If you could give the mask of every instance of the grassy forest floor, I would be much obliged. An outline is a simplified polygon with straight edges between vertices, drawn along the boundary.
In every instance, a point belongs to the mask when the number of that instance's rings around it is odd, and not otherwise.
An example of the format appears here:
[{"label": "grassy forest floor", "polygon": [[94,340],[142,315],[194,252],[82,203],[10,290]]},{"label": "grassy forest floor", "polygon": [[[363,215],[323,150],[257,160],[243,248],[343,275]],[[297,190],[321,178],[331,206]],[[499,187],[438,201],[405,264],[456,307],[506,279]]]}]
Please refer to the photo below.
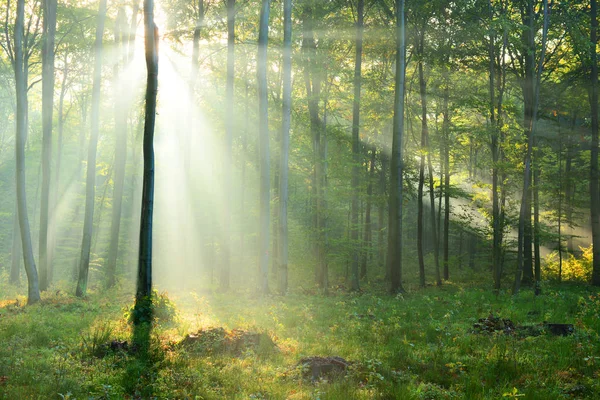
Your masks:
[{"label": "grassy forest floor", "polygon": [[[131,327],[127,320],[133,297],[122,295],[124,288],[94,293],[82,301],[57,288],[44,294],[42,304],[26,307],[23,298],[13,295],[10,287],[0,287],[4,300],[0,301],[0,399],[119,399],[123,398],[194,399],[477,399],[522,398],[527,399],[600,398],[600,295],[586,286],[545,286],[543,295],[536,298],[527,289],[516,298],[505,292],[497,296],[481,288],[448,283],[441,287],[429,287],[393,297],[374,287],[362,294],[335,292],[326,297],[309,293],[292,293],[286,297],[270,296],[257,298],[249,293],[184,293],[160,297],[150,349],[144,356],[130,343]],[[552,334],[544,322],[573,324],[573,331],[564,336]],[[336,375],[324,365],[328,360],[344,369]],[[344,358],[317,359],[313,356]]]}]

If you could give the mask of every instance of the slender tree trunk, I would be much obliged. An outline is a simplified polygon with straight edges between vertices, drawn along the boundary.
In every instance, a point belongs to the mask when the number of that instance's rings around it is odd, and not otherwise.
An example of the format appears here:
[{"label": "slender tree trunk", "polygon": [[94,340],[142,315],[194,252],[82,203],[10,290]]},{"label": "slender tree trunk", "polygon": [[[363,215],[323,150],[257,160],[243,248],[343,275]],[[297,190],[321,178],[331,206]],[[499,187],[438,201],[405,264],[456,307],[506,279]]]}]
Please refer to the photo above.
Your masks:
[{"label": "slender tree trunk", "polygon": [[[524,241],[525,233],[525,227],[527,220],[527,215],[529,215],[529,224],[531,224],[530,212],[531,208],[528,199],[530,195],[531,161],[537,122],[537,111],[541,80],[545,56],[547,35],[549,18],[548,1],[544,0],[544,21],[541,53],[538,66],[532,105],[533,109],[531,115],[529,130],[529,135],[525,160],[524,182],[521,203],[519,219],[518,246],[518,250],[517,268],[515,278],[515,282],[513,290],[513,294],[517,294],[520,290],[521,276],[524,266],[524,259],[527,255],[524,245],[528,244]],[[530,18],[533,18],[533,7],[530,3]]]},{"label": "slender tree trunk", "polygon": [[94,46],[95,56],[93,79],[92,97],[91,118],[91,133],[88,151],[88,157],[86,187],[86,196],[85,211],[81,255],[79,265],[79,273],[76,291],[76,296],[80,297],[84,297],[87,292],[88,277],[91,247],[93,223],[95,192],[96,166],[97,145],[99,132],[99,117],[100,99],[102,60],[102,41],[106,14],[107,0],[100,0],[95,42]]},{"label": "slender tree trunk", "polygon": [[222,221],[223,232],[222,255],[223,262],[220,271],[220,288],[223,292],[229,290],[230,284],[231,250],[231,236],[230,225],[231,217],[232,169],[232,148],[234,125],[234,81],[235,77],[234,73],[235,61],[235,0],[227,0],[227,28],[228,32],[227,49],[227,71],[225,115],[225,153],[223,169],[224,179],[224,211]]},{"label": "slender tree trunk", "polygon": [[290,138],[291,114],[291,103],[292,81],[291,73],[292,67],[291,49],[292,29],[292,0],[284,0],[284,35],[283,58],[283,94],[282,117],[282,130],[280,154],[279,205],[279,288],[280,294],[286,294],[288,287],[288,223],[287,218],[288,196],[288,167]]},{"label": "slender tree trunk", "polygon": [[351,290],[356,291],[360,289],[359,282],[359,257],[360,251],[359,246],[358,225],[359,181],[361,160],[360,141],[359,135],[360,125],[360,107],[362,56],[364,21],[363,22],[364,6],[364,0],[358,0],[355,45],[354,95],[353,108],[352,141],[353,165],[352,179],[351,183],[352,189],[352,235],[351,235],[353,250],[351,274]]},{"label": "slender tree trunk", "polygon": [[[278,243],[279,237],[278,225],[279,207],[279,165],[280,163],[275,152],[274,155],[273,165],[272,192],[273,206],[271,210],[272,215],[271,220],[272,230],[271,228],[272,236],[272,247],[270,257],[271,266],[270,270],[275,282],[279,281],[278,275],[279,271],[279,254],[278,256],[279,247]],[[281,147],[280,138],[277,134],[276,141],[276,147]]]},{"label": "slender tree trunk", "polygon": [[590,180],[591,211],[592,231],[593,257],[592,280],[592,285],[596,286],[600,286],[600,191],[598,182],[599,178],[598,165],[598,148],[599,144],[598,121],[598,62],[596,49],[597,41],[597,30],[598,26],[597,15],[597,4],[596,0],[591,0],[591,31],[590,35],[591,47],[591,70],[590,74],[591,88],[589,96],[592,118],[592,136],[591,157]]},{"label": "slender tree trunk", "polygon": [[558,164],[558,178],[559,186],[557,191],[558,203],[557,212],[558,216],[557,221],[557,239],[559,262],[558,281],[561,282],[562,276],[562,263],[563,259],[562,238],[562,220],[563,206],[562,202],[563,198],[563,173],[562,169],[563,147],[563,139],[561,131],[560,116],[558,116],[558,131],[559,141]]},{"label": "slender tree trunk", "polygon": [[388,256],[389,269],[391,273],[391,293],[404,292],[402,284],[402,253],[403,177],[403,144],[404,122],[404,103],[406,60],[404,0],[396,0],[396,63],[395,86],[393,130],[389,208]]},{"label": "slender tree trunk", "polygon": [[[248,76],[245,74],[245,126],[242,138],[242,153],[244,157],[242,161],[241,172],[241,182],[246,182],[246,161],[245,156],[247,153],[248,144],[247,146],[249,132],[248,128],[249,124],[249,108],[250,102]],[[240,260],[244,263],[245,253],[245,223],[246,219],[245,208],[245,185],[242,183],[240,190],[240,217],[242,225],[242,229],[240,229]]]},{"label": "slender tree trunk", "polygon": [[375,160],[376,154],[376,150],[374,147],[371,151],[371,156],[369,165],[366,206],[363,239],[363,244],[364,248],[362,254],[362,258],[360,276],[362,279],[366,278],[367,272],[367,267],[369,256],[371,253],[371,244],[372,242],[371,237],[372,227],[371,218],[372,198]]},{"label": "slender tree trunk", "polygon": [[[493,229],[492,252],[492,264],[494,283],[494,288],[497,292],[500,288],[501,282],[500,267],[501,239],[500,212],[498,194],[498,160],[499,156],[498,133],[498,127],[496,123],[496,116],[495,112],[496,96],[495,90],[496,86],[495,79],[495,57],[494,32],[490,32],[489,59],[490,64],[489,69],[490,107],[490,123],[492,131],[491,140],[492,166],[492,225]],[[488,0],[488,6],[489,10],[490,26],[492,26],[493,15],[492,1]]]},{"label": "slender tree trunk", "polygon": [[68,64],[68,53],[66,53],[63,62],[61,89],[59,98],[58,111],[56,159],[56,163],[54,173],[54,189],[52,193],[52,202],[53,210],[50,221],[49,228],[50,231],[49,236],[50,243],[48,245],[48,280],[52,282],[54,274],[54,268],[53,264],[56,248],[56,244],[57,240],[56,235],[58,221],[57,216],[59,208],[59,202],[62,196],[59,196],[60,186],[60,175],[62,160],[64,125],[66,117],[64,110],[64,102],[67,91],[67,78],[69,73]]},{"label": "slender tree trunk", "polygon": [[116,281],[116,271],[119,243],[122,204],[124,188],[127,151],[127,105],[121,100],[126,96],[120,86],[127,84],[124,82],[119,82],[119,61],[125,59],[125,45],[127,38],[125,34],[126,30],[126,19],[123,8],[120,8],[115,23],[115,50],[118,58],[114,68],[115,94],[115,135],[116,133],[115,146],[114,185],[113,194],[111,228],[111,232],[107,264],[107,287],[113,287]]},{"label": "slender tree trunk", "polygon": [[449,80],[448,78],[444,91],[444,106],[443,137],[444,155],[444,216],[443,251],[443,272],[445,281],[449,279],[449,251],[450,205],[450,123],[450,115],[448,106],[449,98]]},{"label": "slender tree trunk", "polygon": [[269,140],[268,111],[267,61],[268,26],[269,22],[270,0],[263,0],[261,9],[259,31],[257,66],[258,99],[259,105],[259,144],[260,166],[260,242],[259,246],[260,252],[259,261],[260,271],[259,282],[262,294],[269,293],[268,276],[269,259],[268,261],[269,239],[270,197],[270,163]]},{"label": "slender tree trunk", "polygon": [[[566,220],[568,224],[572,224],[573,210],[573,204],[572,200],[574,191],[573,188],[574,184],[572,176],[573,145],[571,137],[575,127],[575,122],[577,118],[577,114],[573,112],[572,118],[571,129],[567,137],[567,144],[565,166],[565,193],[564,193],[566,205]],[[572,228],[567,239],[567,252],[572,255],[574,250]]]},{"label": "slender tree trunk", "polygon": [[[418,62],[420,95],[421,97],[421,107],[422,111],[421,118],[422,125],[420,146],[421,151],[419,169],[418,196],[418,211],[417,234],[417,246],[419,265],[420,286],[424,288],[426,283],[425,278],[424,249],[423,245],[424,227],[424,207],[423,203],[424,189],[424,177],[427,142],[428,127],[427,122],[426,89],[424,75],[422,58]],[[418,45],[420,57],[423,57],[423,32],[421,33]]]},{"label": "slender tree trunk", "polygon": [[[156,102],[158,87],[158,28],[154,22],[153,0],[144,0],[145,51],[145,56],[147,71],[147,81],[145,99],[145,114],[144,127],[143,150],[144,165],[140,231],[138,275],[136,297],[136,307],[143,304],[144,300],[151,297],[152,289],[152,237],[154,194],[154,175],[155,171],[153,142],[155,125],[156,109]],[[145,310],[141,310],[139,322],[150,321],[149,315],[144,315]]]},{"label": "slender tree trunk", "polygon": [[390,276],[390,272],[385,263],[385,252],[386,250],[384,238],[385,205],[386,203],[385,199],[386,187],[386,176],[387,162],[386,157],[381,151],[380,156],[381,167],[380,172],[379,183],[378,216],[378,265],[385,269],[385,280],[389,282]]},{"label": "slender tree trunk", "polygon": [[43,31],[42,68],[42,117],[43,133],[42,156],[42,184],[40,214],[39,251],[40,290],[45,291],[49,284],[48,273],[50,268],[48,254],[48,237],[49,225],[51,161],[52,155],[52,118],[54,102],[54,55],[56,23],[57,0],[43,0]]},{"label": "slender tree trunk", "polygon": [[23,256],[22,247],[22,243],[20,233],[20,231],[17,205],[15,203],[15,208],[13,226],[13,237],[11,255],[10,283],[14,285],[20,285],[21,265],[21,260]]},{"label": "slender tree trunk", "polygon": [[25,71],[25,57],[23,49],[24,27],[24,16],[25,0],[17,0],[17,13],[14,32],[14,66],[16,91],[16,101],[17,107],[16,114],[16,170],[17,204],[24,263],[28,281],[28,304],[33,304],[40,301],[40,295],[38,275],[33,253],[29,221],[27,211],[25,171],[25,145],[27,133],[27,83]]},{"label": "slender tree trunk", "polygon": [[321,141],[324,128],[319,114],[319,101],[321,94],[321,76],[318,70],[316,43],[314,35],[313,9],[309,6],[304,10],[303,21],[303,36],[302,47],[304,55],[304,76],[309,110],[313,152],[312,186],[311,197],[313,213],[313,227],[316,239],[313,243],[313,247],[315,262],[315,280],[317,285],[323,288],[325,283],[324,266],[324,261],[321,256],[324,252],[322,248],[324,244],[323,237],[323,213],[322,190],[323,162]]},{"label": "slender tree trunk", "polygon": [[[541,291],[541,265],[540,242],[540,234],[539,203],[539,176],[540,172],[537,163],[535,163],[533,173],[533,191],[534,225],[534,278],[535,284],[534,289],[535,295],[539,295]],[[535,138],[534,136],[535,160],[539,163],[540,157]]]},{"label": "slender tree trunk", "polygon": [[438,229],[436,225],[435,198],[434,180],[430,149],[428,135],[427,138],[427,157],[429,181],[430,212],[432,236],[432,238],[434,249],[434,257],[436,277],[436,284],[440,287],[442,284],[439,261],[439,242]]}]

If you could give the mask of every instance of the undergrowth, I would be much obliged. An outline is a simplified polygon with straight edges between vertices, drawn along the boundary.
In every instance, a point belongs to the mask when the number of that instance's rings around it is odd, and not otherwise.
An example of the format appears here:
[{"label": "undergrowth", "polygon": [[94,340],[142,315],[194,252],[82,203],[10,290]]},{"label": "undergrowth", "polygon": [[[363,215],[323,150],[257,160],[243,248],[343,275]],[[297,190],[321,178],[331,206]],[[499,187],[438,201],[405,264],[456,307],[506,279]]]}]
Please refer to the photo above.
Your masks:
[{"label": "undergrowth", "polygon": [[[0,398],[113,399],[126,398],[273,399],[485,399],[510,398],[537,399],[599,398],[600,394],[600,296],[587,287],[545,285],[542,296],[535,297],[527,290],[516,298],[504,292],[497,295],[483,289],[446,284],[395,296],[337,292],[327,297],[293,293],[284,298],[275,296],[257,297],[242,293],[200,295],[194,292],[174,296],[160,295],[165,318],[157,318],[145,350],[131,345],[132,327],[128,320],[132,298],[112,291],[90,295],[88,299],[81,300],[60,292],[45,293],[42,304],[25,307],[23,301],[4,300],[0,309]],[[188,333],[218,328],[229,330],[238,329],[268,334],[277,347],[277,351],[264,351],[259,347],[251,347],[239,352],[196,352],[178,344]],[[574,324],[575,334],[565,337],[546,335],[523,337],[501,333],[474,333],[473,324],[490,313],[522,325],[549,322]],[[305,379],[298,366],[299,359],[311,356],[340,356],[353,364],[343,376],[314,381]],[[117,350],[107,351],[111,342]]]}]

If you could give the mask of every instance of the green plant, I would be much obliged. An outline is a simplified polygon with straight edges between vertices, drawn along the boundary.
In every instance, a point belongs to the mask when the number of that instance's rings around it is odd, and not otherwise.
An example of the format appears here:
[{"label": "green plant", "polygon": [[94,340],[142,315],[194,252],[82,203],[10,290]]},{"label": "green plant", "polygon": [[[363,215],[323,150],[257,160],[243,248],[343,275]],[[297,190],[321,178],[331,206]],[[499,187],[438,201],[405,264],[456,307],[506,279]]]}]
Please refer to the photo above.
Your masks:
[{"label": "green plant", "polygon": [[81,344],[82,354],[86,354],[89,356],[101,357],[104,352],[104,345],[109,342],[114,329],[110,322],[103,322],[94,327],[86,334],[81,336]]}]

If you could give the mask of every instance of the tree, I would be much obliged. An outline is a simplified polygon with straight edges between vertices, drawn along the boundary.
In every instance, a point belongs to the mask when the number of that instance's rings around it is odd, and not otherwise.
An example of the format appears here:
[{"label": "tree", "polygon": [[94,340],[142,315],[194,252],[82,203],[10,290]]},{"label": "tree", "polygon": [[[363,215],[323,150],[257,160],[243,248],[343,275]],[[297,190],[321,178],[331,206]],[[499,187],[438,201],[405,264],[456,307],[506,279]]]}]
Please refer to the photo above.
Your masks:
[{"label": "tree", "polygon": [[313,5],[309,3],[304,7],[302,19],[302,50],[304,54],[304,65],[303,72],[307,98],[313,154],[312,161],[311,193],[312,207],[312,227],[316,239],[313,243],[315,262],[315,281],[326,293],[328,289],[328,266],[326,261],[325,242],[325,212],[324,189],[325,178],[324,149],[326,141],[324,140],[325,124],[320,114],[320,102],[323,79],[323,70],[321,66],[315,36],[315,12]]},{"label": "tree", "polygon": [[82,243],[78,277],[76,292],[76,296],[80,297],[84,297],[87,292],[88,277],[92,237],[94,213],[95,188],[96,176],[96,161],[99,130],[100,97],[101,81],[104,25],[106,16],[107,0],[100,0],[99,4],[99,8],[94,46],[94,62],[92,96],[91,113],[91,132],[88,150],[88,156],[86,186],[86,197]]},{"label": "tree", "polygon": [[33,254],[30,228],[27,210],[25,173],[25,145],[27,132],[27,86],[25,54],[23,44],[24,35],[25,5],[25,0],[18,0],[14,34],[14,55],[13,64],[15,76],[16,94],[16,141],[15,145],[16,151],[16,168],[17,202],[21,239],[24,261],[28,282],[28,304],[33,304],[40,301],[40,296],[38,275]]},{"label": "tree", "polygon": [[[127,22],[124,10],[121,6],[118,11],[117,18],[114,25],[115,46],[117,57],[114,68],[115,93],[115,133],[116,135],[115,146],[114,178],[113,201],[111,227],[111,232],[107,264],[107,286],[110,287],[114,286],[116,279],[116,268],[118,251],[122,204],[125,179],[125,174],[127,154],[127,106],[122,100],[125,95],[122,85],[119,81],[119,64],[127,65],[126,58],[127,45],[130,37],[127,31]],[[134,9],[132,20],[138,19]]]},{"label": "tree", "polygon": [[[530,118],[526,116],[526,119],[529,123],[527,148],[525,158],[525,165],[523,181],[523,189],[519,217],[518,244],[518,257],[513,294],[517,294],[520,289],[521,277],[524,267],[524,259],[526,255],[525,226],[527,222],[531,223],[530,213],[531,209],[531,205],[529,201],[530,191],[531,170],[532,156],[534,144],[534,137],[536,130],[539,96],[546,48],[546,44],[548,28],[549,13],[547,0],[543,0],[544,12],[544,20],[543,33],[540,57],[535,82],[532,101],[532,110]],[[536,278],[536,294],[539,286],[539,274]],[[533,7],[530,3],[530,13],[529,18],[533,18]],[[531,43],[534,40],[530,39]]]},{"label": "tree", "polygon": [[257,64],[258,99],[259,105],[259,146],[260,168],[260,220],[259,224],[260,228],[259,257],[259,283],[262,293],[266,295],[269,291],[268,280],[268,268],[269,264],[268,251],[269,247],[270,189],[270,164],[269,141],[268,110],[267,62],[268,25],[269,21],[270,0],[263,0],[261,9],[259,29]]},{"label": "tree", "polygon": [[232,190],[232,146],[234,126],[234,82],[235,76],[234,72],[235,64],[235,0],[227,0],[227,74],[225,108],[226,106],[225,121],[225,155],[223,167],[225,196],[223,229],[224,240],[223,247],[223,264],[221,267],[220,280],[221,290],[228,291],[230,283],[231,236],[230,228],[231,214],[231,198],[230,194]]},{"label": "tree", "polygon": [[40,276],[40,287],[42,291],[47,289],[51,275],[51,261],[48,256],[48,241],[50,197],[51,160],[52,156],[52,132],[54,100],[54,88],[55,84],[54,69],[55,40],[57,12],[57,0],[43,0],[43,37],[42,60],[42,105],[43,133],[42,166],[42,184],[40,214],[39,250]]},{"label": "tree", "polygon": [[596,286],[600,286],[600,192],[599,183],[600,175],[598,171],[599,132],[598,121],[598,60],[596,48],[598,39],[597,36],[598,23],[597,16],[597,4],[596,0],[590,0],[591,8],[591,18],[590,45],[591,65],[590,74],[591,88],[589,92],[589,99],[591,111],[592,127],[591,159],[590,164],[590,202],[592,229],[593,262],[592,275],[592,285]]},{"label": "tree", "polygon": [[281,146],[280,150],[279,203],[279,222],[278,226],[279,232],[279,291],[283,294],[287,293],[288,281],[288,226],[287,222],[288,204],[288,193],[289,151],[291,117],[292,85],[292,51],[291,47],[292,31],[292,0],[284,0],[283,4],[284,10],[284,32],[283,55],[283,69],[282,120]]},{"label": "tree", "polygon": [[136,294],[136,306],[140,311],[137,315],[137,324],[151,321],[151,307],[145,307],[151,299],[152,289],[152,230],[154,198],[154,150],[153,146],[156,112],[156,103],[158,87],[158,44],[159,38],[158,29],[154,21],[153,0],[144,0],[145,52],[145,57],[147,72],[143,145],[143,153],[144,163],[140,233],[137,289]]},{"label": "tree", "polygon": [[351,276],[351,289],[355,291],[359,291],[359,255],[360,253],[358,243],[358,214],[359,202],[358,198],[359,186],[360,167],[362,155],[361,155],[359,131],[360,129],[360,107],[361,85],[362,54],[363,42],[364,20],[364,0],[358,0],[357,11],[355,46],[354,94],[353,105],[352,140],[353,165],[352,182],[352,205],[351,216],[352,232],[353,250]]},{"label": "tree", "polygon": [[402,284],[402,241],[403,187],[403,145],[404,123],[404,101],[406,62],[405,25],[404,0],[396,0],[396,63],[393,132],[391,167],[389,205],[388,263],[391,279],[391,293],[404,292]]}]

